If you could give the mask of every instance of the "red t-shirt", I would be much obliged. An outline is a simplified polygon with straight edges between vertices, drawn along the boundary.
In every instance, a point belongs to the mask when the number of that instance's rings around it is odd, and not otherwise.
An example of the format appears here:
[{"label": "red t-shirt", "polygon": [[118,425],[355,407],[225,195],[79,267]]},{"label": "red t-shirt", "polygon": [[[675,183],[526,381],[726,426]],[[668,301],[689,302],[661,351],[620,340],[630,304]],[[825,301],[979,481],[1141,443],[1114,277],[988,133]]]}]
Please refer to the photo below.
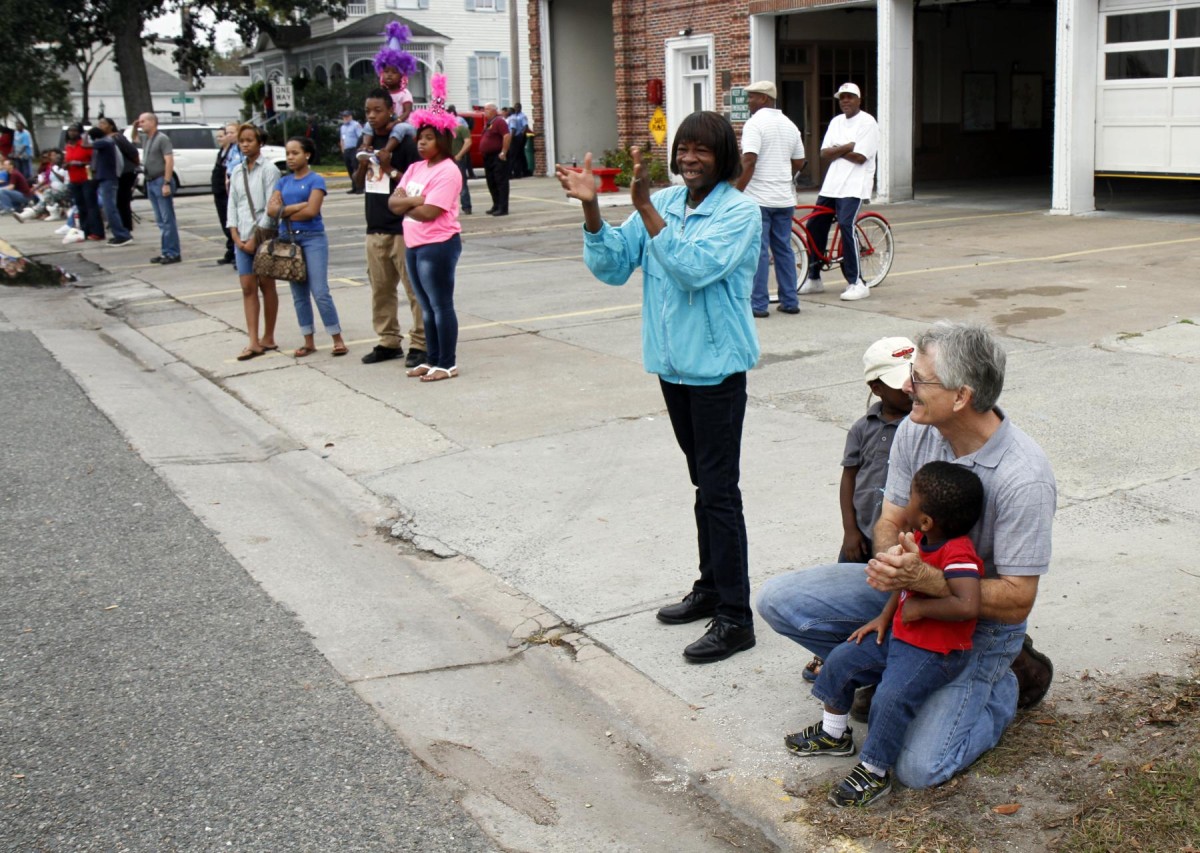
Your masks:
[{"label": "red t-shirt", "polygon": [[88,169],[86,164],[90,162],[92,155],[92,149],[76,142],[76,144],[67,144],[64,149],[63,160],[64,164],[69,164],[73,162],[82,162],[86,165],[75,166],[71,165],[67,166],[69,182],[73,184],[84,183],[88,180]]},{"label": "red t-shirt", "polygon": [[[900,601],[893,619],[893,636],[917,647],[942,654],[956,650],[969,650],[972,646],[972,637],[977,620],[949,621],[924,618],[909,624],[902,623],[902,612],[908,597],[928,597],[918,592],[903,590],[900,596]],[[983,577],[984,571],[982,562],[969,538],[965,536],[954,538],[932,550],[927,550],[919,530],[913,536],[920,547],[922,560],[931,566],[941,569],[947,579],[959,577]]]},{"label": "red t-shirt", "polygon": [[499,154],[503,149],[503,137],[509,133],[508,125],[502,117],[498,115],[485,127],[481,140],[481,153],[485,155],[492,154]]}]

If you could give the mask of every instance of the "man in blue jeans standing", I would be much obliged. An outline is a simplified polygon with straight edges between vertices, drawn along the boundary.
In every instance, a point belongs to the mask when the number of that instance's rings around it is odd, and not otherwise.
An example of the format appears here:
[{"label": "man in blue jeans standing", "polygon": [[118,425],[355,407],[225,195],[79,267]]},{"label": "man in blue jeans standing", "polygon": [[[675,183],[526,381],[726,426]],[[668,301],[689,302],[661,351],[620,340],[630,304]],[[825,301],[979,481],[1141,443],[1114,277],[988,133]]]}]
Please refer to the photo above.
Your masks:
[{"label": "man in blue jeans standing", "polygon": [[158,119],[153,113],[143,113],[138,120],[138,127],[145,135],[142,158],[146,189],[161,236],[161,254],[150,259],[151,263],[168,264],[180,263],[181,258],[180,243],[173,206],[172,187],[174,161],[172,144],[166,136],[158,131]]},{"label": "man in blue jeans standing", "polygon": [[122,246],[132,242],[132,235],[124,225],[117,207],[117,196],[119,180],[123,165],[123,160],[114,138],[115,134],[107,134],[101,126],[93,126],[86,134],[94,151],[92,162],[93,172],[97,187],[97,196],[112,235],[108,241],[109,245]]},{"label": "man in blue jeans standing", "polygon": [[985,499],[981,520],[968,533],[984,566],[979,613],[966,666],[954,680],[931,695],[911,722],[894,769],[897,779],[910,788],[924,788],[943,783],[997,744],[1019,708],[1035,706],[1048,691],[1054,670],[1048,658],[1035,650],[1026,632],[1026,620],[1036,599],[1039,577],[1048,571],[1056,490],[1054,475],[1041,448],[995,405],[1003,386],[1006,354],[982,325],[941,321],[920,336],[905,391],[914,399],[912,413],[897,429],[892,445],[883,509],[872,538],[878,555],[866,564],[827,565],[774,577],[763,586],[758,601],[758,612],[773,628],[823,659],[861,625],[876,617],[893,590],[914,590],[933,597],[946,597],[949,588],[941,571],[923,563],[917,550],[899,546],[913,474],[927,462],[941,460],[969,467],[982,481]]},{"label": "man in blue jeans standing", "polygon": [[770,259],[773,254],[780,313],[798,314],[800,310],[797,293],[797,268],[791,242],[791,232],[795,203],[793,176],[804,167],[805,159],[800,132],[792,121],[775,107],[777,94],[775,85],[769,81],[757,81],[746,87],[751,116],[742,129],[742,173],[735,185],[760,207],[762,218],[761,250],[752,290],[751,305],[754,316],[761,319],[768,317]]}]

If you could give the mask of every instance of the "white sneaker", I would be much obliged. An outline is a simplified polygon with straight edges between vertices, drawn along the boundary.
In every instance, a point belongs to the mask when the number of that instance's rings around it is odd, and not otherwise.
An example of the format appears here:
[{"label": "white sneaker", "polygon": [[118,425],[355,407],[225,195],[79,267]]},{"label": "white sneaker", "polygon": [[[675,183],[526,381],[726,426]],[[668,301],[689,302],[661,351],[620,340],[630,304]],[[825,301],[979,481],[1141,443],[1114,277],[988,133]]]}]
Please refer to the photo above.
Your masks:
[{"label": "white sneaker", "polygon": [[63,244],[68,244],[82,242],[86,239],[86,235],[82,230],[76,229],[71,229],[64,237],[62,241]]},{"label": "white sneaker", "polygon": [[826,290],[820,277],[807,277],[797,292],[801,295],[820,294]]},{"label": "white sneaker", "polygon": [[57,228],[54,233],[57,235],[65,235],[72,230],[68,224],[64,223],[64,224]]},{"label": "white sneaker", "polygon": [[32,219],[36,216],[36,210],[32,207],[28,207],[16,213],[18,220],[22,222],[26,222]]},{"label": "white sneaker", "polygon": [[870,297],[870,289],[860,281],[848,286],[840,295],[840,299],[844,301],[854,301],[864,299]]}]

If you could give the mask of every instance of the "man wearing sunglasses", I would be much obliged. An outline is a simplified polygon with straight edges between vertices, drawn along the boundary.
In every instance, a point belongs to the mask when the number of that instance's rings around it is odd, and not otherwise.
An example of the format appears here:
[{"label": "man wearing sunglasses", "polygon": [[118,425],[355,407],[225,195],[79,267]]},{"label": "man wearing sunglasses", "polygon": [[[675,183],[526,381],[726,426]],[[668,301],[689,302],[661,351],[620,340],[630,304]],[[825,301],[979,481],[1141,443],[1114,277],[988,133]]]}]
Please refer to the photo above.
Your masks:
[{"label": "man wearing sunglasses", "polygon": [[857,628],[875,617],[892,591],[907,589],[937,598],[949,594],[942,573],[922,562],[919,549],[902,527],[913,474],[929,461],[944,460],[964,465],[979,476],[985,489],[985,511],[969,535],[985,565],[979,616],[965,672],[929,698],[910,726],[894,773],[901,782],[912,789],[942,784],[996,744],[1018,709],[1035,706],[1048,691],[1054,670],[1048,658],[1035,650],[1025,631],[1041,576],[1048,571],[1057,487],[1046,454],[995,405],[1003,387],[1006,355],[987,328],[978,324],[941,321],[921,335],[904,389],[914,401],[911,415],[898,426],[892,445],[882,514],[874,530],[875,558],[863,564],[837,564],[779,576],[765,583],[758,600],[758,610],[771,627],[823,658]]}]

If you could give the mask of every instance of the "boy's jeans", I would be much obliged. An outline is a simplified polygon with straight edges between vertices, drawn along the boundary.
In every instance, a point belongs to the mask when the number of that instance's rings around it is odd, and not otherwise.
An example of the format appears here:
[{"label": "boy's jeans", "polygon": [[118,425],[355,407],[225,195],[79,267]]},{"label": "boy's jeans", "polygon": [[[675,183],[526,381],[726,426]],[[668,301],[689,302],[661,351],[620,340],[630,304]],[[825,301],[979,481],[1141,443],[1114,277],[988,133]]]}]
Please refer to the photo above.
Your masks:
[{"label": "boy's jeans", "polygon": [[[924,788],[944,782],[996,745],[1016,713],[1017,681],[1010,667],[1022,647],[1026,624],[1007,624],[978,620],[965,670],[952,682],[931,695],[910,725],[894,771],[905,787]],[[814,654],[827,658],[855,629],[878,616],[889,595],[875,590],[866,584],[863,564],[834,564],[784,574],[768,580],[761,589],[756,606],[760,614],[775,631],[799,643]]]},{"label": "boy's jeans", "polygon": [[813,688],[813,696],[842,713],[849,713],[856,688],[879,684],[871,705],[868,734],[860,753],[864,762],[889,770],[895,766],[910,724],[931,694],[952,681],[966,668],[967,652],[955,651],[945,654],[929,651],[894,638],[889,629],[880,644],[876,634],[867,635],[860,643],[844,642],[835,647],[825,659]]},{"label": "boy's jeans", "polygon": [[129,239],[132,235],[125,227],[117,207],[118,179],[105,179],[98,182],[97,192],[101,206],[108,221],[108,225],[114,238],[120,240]]}]

